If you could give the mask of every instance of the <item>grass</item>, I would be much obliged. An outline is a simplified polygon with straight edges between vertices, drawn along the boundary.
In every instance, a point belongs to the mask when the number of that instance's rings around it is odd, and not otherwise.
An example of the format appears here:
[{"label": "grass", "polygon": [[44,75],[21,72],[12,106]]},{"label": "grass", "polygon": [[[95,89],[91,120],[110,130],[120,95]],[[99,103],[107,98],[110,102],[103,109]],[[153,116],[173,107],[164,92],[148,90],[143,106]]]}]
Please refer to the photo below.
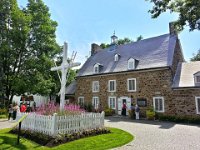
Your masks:
[{"label": "grass", "polygon": [[4,114],[1,114],[0,117],[0,119],[3,119],[8,118],[8,115]]},{"label": "grass", "polygon": [[47,150],[51,149],[55,150],[59,149],[60,150],[64,150],[68,149],[75,150],[103,150],[121,146],[126,144],[133,140],[135,138],[130,134],[122,130],[114,128],[108,128],[112,131],[111,132],[110,134],[106,134],[90,137],[81,139],[64,144],[52,148],[44,147],[46,146],[41,146],[33,142],[23,138],[20,139],[20,144],[18,145],[16,145],[17,137],[16,135],[8,133],[10,129],[6,129],[0,130],[0,150],[6,149],[7,150],[29,150],[33,149],[40,150]]}]

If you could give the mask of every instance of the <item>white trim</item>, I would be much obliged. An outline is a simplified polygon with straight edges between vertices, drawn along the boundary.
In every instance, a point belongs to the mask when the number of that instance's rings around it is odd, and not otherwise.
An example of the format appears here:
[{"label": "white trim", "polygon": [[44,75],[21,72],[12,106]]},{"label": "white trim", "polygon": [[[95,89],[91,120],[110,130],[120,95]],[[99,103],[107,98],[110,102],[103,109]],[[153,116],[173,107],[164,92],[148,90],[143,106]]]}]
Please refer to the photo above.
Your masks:
[{"label": "white trim", "polygon": [[[164,101],[164,97],[153,97],[153,106],[155,111],[158,112],[165,112]],[[162,101],[162,106],[163,110],[156,110],[155,107],[155,99],[161,99]]]},{"label": "white trim", "polygon": [[[137,85],[136,82],[136,78],[128,78],[127,81],[127,91],[130,92],[136,92],[137,87],[136,86]],[[135,81],[135,89],[133,90],[129,90],[129,82],[130,80],[134,80]]]},{"label": "white trim", "polygon": [[[93,73],[99,73],[99,65],[100,64],[96,63],[93,68]],[[97,71],[96,69],[97,67]]]},{"label": "white trim", "polygon": [[117,54],[115,54],[114,59],[115,62],[119,60],[119,55]]},{"label": "white trim", "polygon": [[196,110],[196,114],[200,114],[200,110],[198,110],[198,101],[200,104],[200,96],[196,96],[195,98]]},{"label": "white trim", "polygon": [[[92,92],[95,92],[93,93],[98,92],[99,92],[99,81],[92,81]],[[94,87],[95,83],[98,83],[97,88],[97,90],[95,91],[96,88]]]},{"label": "white trim", "polygon": [[[96,109],[98,109],[98,106],[100,102],[99,99],[99,97],[95,96],[93,97],[92,98],[92,106]],[[95,101],[95,102],[94,103],[94,101]]]},{"label": "white trim", "polygon": [[[109,108],[114,109],[116,109],[116,97],[114,96],[109,96],[108,99],[108,104]],[[110,103],[110,99],[113,98],[114,99],[115,107],[111,108]]]},{"label": "white trim", "polygon": [[[135,68],[135,59],[131,58],[128,60],[128,70],[136,69]],[[130,67],[129,63],[133,63],[133,67],[134,68]]]},{"label": "white trim", "polygon": [[80,99],[82,99],[83,100],[83,104],[84,104],[84,98],[85,97],[81,96],[79,97],[78,98],[78,104],[80,104]]},{"label": "white trim", "polygon": [[[109,80],[108,83],[108,91],[110,92],[116,92],[116,80]],[[110,82],[111,82],[114,81],[114,90],[112,91],[110,89]]]}]

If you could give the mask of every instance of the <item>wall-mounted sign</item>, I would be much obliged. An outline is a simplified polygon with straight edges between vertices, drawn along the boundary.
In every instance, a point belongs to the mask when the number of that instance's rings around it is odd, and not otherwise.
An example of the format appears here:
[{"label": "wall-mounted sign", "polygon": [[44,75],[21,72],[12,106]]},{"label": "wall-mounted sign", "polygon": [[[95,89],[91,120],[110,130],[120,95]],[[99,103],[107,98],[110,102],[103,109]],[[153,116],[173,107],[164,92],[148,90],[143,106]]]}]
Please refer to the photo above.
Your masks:
[{"label": "wall-mounted sign", "polygon": [[144,98],[138,98],[137,101],[138,106],[141,107],[146,107],[147,105],[147,100]]}]

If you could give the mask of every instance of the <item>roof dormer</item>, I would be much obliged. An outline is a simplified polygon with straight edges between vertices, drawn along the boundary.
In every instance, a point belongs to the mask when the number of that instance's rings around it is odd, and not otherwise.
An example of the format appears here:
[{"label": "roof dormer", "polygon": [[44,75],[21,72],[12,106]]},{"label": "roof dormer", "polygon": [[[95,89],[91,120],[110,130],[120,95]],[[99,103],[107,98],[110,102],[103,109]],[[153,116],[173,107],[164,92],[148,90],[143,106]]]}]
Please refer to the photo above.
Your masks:
[{"label": "roof dormer", "polygon": [[199,71],[195,73],[194,76],[194,81],[195,85],[200,86],[200,71]]},{"label": "roof dormer", "polygon": [[135,59],[133,58],[129,58],[128,63],[128,70],[136,69],[135,68]]},{"label": "roof dormer", "polygon": [[104,65],[101,65],[103,64],[97,63],[93,66],[93,73],[99,73],[100,71],[100,67]]}]

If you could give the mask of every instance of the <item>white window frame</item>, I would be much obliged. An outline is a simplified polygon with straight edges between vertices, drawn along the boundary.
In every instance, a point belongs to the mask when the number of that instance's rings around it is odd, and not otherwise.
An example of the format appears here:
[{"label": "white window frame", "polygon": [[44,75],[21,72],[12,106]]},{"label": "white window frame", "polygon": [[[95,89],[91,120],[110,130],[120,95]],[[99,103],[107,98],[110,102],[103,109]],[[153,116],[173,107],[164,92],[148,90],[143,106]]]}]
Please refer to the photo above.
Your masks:
[{"label": "white window frame", "polygon": [[[78,97],[78,104],[84,105],[84,98],[85,97],[82,96]],[[82,102],[81,103],[81,101],[82,101]]]},{"label": "white window frame", "polygon": [[[195,97],[195,104],[196,104],[196,114],[200,114],[200,110],[198,109],[198,103],[200,103],[200,96],[197,96]],[[200,105],[200,104],[199,105]]]},{"label": "white window frame", "polygon": [[[108,100],[108,104],[109,108],[114,109],[116,109],[116,97],[114,96],[109,96]],[[112,100],[114,99],[113,103],[114,101],[114,107],[111,107],[110,102]]]},{"label": "white window frame", "polygon": [[99,64],[95,64],[93,70],[94,73],[99,73]]},{"label": "white window frame", "polygon": [[197,80],[198,77],[200,80],[200,75],[196,75],[195,78],[195,83],[200,83],[200,81]]},{"label": "white window frame", "polygon": [[92,107],[93,105],[94,109],[98,109],[99,103],[100,105],[99,97],[95,96],[92,98]]},{"label": "white window frame", "polygon": [[[131,58],[128,60],[128,70],[135,69],[135,59]],[[132,63],[132,67],[131,68],[130,63]]]},{"label": "white window frame", "polygon": [[[136,86],[137,85],[136,82],[136,78],[128,78],[127,81],[127,91],[130,92],[136,92],[137,87]],[[134,90],[130,90],[129,84],[129,80],[130,81],[133,80],[135,81],[135,88]]]},{"label": "white window frame", "polygon": [[[92,92],[99,92],[99,81],[93,81],[92,84]],[[97,84],[97,85],[96,86],[96,84]]]},{"label": "white window frame", "polygon": [[[116,92],[116,80],[109,80],[108,83],[108,91],[111,92]],[[114,82],[114,90],[109,89],[112,88],[110,86],[110,82]]]},{"label": "white window frame", "polygon": [[[158,112],[165,112],[165,106],[164,108],[165,104],[164,106],[165,100],[164,102],[164,97],[153,97],[153,106],[155,111]],[[162,101],[162,106],[163,110],[156,110],[155,99],[161,99]],[[159,105],[158,104],[158,106],[159,106]]]},{"label": "white window frame", "polygon": [[115,54],[114,61],[118,61],[119,59],[119,55],[117,54]]}]

